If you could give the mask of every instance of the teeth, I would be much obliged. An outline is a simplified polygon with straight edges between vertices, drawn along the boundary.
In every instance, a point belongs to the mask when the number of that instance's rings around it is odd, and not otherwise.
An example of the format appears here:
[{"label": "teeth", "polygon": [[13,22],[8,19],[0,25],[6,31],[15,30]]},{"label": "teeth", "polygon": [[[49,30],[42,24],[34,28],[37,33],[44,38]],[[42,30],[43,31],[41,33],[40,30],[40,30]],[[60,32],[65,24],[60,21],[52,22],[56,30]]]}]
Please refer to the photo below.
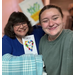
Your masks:
[{"label": "teeth", "polygon": [[24,30],[20,30],[20,32],[26,31]]},{"label": "teeth", "polygon": [[21,30],[24,31],[26,30]]},{"label": "teeth", "polygon": [[21,30],[19,31],[23,31],[25,30]]}]

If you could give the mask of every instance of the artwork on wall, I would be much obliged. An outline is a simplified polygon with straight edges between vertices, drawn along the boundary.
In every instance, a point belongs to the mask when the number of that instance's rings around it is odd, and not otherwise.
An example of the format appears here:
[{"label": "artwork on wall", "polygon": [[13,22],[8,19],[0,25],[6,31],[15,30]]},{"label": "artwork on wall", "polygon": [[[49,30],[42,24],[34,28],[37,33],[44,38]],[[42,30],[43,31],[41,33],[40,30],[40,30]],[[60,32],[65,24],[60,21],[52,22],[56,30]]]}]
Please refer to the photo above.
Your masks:
[{"label": "artwork on wall", "polygon": [[19,5],[24,14],[28,17],[31,22],[32,26],[38,23],[39,23],[39,13],[41,9],[42,9],[44,5],[43,6],[42,0],[24,0],[26,1],[21,1],[23,2],[19,3]]}]

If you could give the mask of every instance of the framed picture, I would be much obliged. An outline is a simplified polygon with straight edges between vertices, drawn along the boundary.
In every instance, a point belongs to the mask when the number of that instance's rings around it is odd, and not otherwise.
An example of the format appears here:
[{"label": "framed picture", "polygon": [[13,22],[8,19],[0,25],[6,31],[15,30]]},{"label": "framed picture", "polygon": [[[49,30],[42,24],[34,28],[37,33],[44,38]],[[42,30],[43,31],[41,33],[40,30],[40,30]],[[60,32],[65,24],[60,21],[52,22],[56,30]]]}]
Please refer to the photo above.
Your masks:
[{"label": "framed picture", "polygon": [[28,18],[32,25],[32,26],[38,23],[39,23],[39,13],[41,9],[42,9],[44,5],[43,6],[42,0],[26,0],[24,1],[23,1],[20,3],[19,4],[20,7],[23,12]]}]

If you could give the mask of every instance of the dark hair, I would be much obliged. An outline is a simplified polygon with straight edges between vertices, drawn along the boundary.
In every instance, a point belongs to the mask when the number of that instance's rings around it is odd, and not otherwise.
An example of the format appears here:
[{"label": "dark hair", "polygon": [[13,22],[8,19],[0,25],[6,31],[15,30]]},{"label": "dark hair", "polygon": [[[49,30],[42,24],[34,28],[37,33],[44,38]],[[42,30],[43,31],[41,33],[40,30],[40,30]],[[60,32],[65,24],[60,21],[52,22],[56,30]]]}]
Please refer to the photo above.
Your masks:
[{"label": "dark hair", "polygon": [[6,25],[4,29],[4,34],[10,37],[11,38],[15,38],[15,34],[13,28],[14,24],[19,23],[21,23],[26,22],[29,28],[29,30],[27,34],[30,34],[31,33],[33,29],[30,22],[26,16],[24,16],[26,15],[21,12],[13,12],[10,16]]},{"label": "dark hair", "polygon": [[41,10],[39,14],[39,22],[41,23],[40,19],[41,17],[42,12],[46,10],[46,9],[55,8],[61,13],[62,18],[63,18],[63,14],[61,8],[55,5],[48,5],[44,6]]}]

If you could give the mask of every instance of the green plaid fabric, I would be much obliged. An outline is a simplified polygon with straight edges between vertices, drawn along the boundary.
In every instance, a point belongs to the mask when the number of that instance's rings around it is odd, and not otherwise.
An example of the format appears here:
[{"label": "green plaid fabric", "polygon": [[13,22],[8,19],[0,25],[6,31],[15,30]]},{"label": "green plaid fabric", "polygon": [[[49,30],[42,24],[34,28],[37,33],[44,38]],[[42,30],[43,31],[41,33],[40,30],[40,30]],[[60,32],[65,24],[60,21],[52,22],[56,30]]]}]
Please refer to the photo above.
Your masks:
[{"label": "green plaid fabric", "polygon": [[2,56],[2,75],[42,75],[43,69],[43,65],[42,56],[40,55],[26,55],[26,54],[19,56],[14,56],[10,54],[6,54]]}]

